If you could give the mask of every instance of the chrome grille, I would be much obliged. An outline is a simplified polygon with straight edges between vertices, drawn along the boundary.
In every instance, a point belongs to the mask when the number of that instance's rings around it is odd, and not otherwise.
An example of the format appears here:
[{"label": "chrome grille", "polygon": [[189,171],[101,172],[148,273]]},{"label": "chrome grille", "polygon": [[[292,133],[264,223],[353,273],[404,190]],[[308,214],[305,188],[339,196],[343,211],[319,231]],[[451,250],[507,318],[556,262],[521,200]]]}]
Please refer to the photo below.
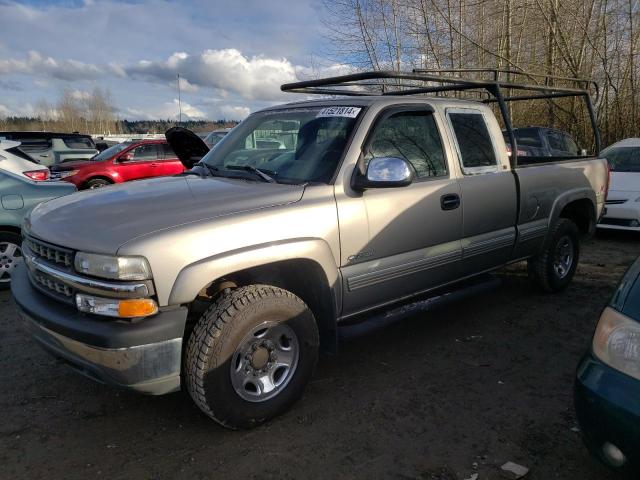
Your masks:
[{"label": "chrome grille", "polygon": [[54,264],[63,266],[69,269],[73,266],[73,251],[45,243],[32,237],[26,237],[26,242],[29,248],[35,257]]},{"label": "chrome grille", "polygon": [[70,303],[74,303],[74,290],[69,286],[38,270],[32,270],[30,274],[32,284],[45,293],[53,296],[65,302]]}]

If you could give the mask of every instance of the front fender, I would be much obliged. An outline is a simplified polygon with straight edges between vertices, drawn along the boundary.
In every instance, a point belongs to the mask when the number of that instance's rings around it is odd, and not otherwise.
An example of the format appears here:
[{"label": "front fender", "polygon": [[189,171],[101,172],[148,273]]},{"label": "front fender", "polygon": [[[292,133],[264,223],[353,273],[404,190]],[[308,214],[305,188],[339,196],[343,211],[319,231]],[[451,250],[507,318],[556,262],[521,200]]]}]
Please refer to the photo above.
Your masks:
[{"label": "front fender", "polygon": [[319,265],[324,273],[333,297],[335,311],[339,313],[342,302],[342,293],[339,270],[329,246],[324,240],[315,238],[307,238],[264,244],[225,253],[206,258],[185,267],[179,273],[169,295],[168,305],[184,304],[192,302],[203,288],[212,282],[236,272],[277,262],[299,259],[311,260]]}]

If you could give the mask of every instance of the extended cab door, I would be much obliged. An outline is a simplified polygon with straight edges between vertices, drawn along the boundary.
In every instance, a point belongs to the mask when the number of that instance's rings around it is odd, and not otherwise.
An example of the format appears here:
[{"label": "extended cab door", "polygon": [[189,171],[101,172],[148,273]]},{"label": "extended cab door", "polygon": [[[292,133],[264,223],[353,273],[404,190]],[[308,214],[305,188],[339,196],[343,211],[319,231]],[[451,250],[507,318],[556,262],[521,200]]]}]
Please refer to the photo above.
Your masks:
[{"label": "extended cab door", "polygon": [[462,268],[465,275],[475,274],[501,265],[509,261],[516,237],[517,194],[514,176],[510,169],[502,135],[498,124],[494,116],[488,108],[479,106],[478,108],[447,108],[447,117],[462,174],[460,181],[462,200],[463,224],[462,247]]},{"label": "extended cab door", "polygon": [[461,254],[462,212],[460,205],[460,186],[450,170],[437,119],[429,107],[414,105],[383,110],[378,116],[362,146],[362,152],[357,169],[364,172],[369,161],[375,157],[400,157],[408,161],[414,169],[415,179],[409,186],[394,188],[370,188],[362,192],[345,191],[336,193],[340,231],[341,253],[341,271],[343,278],[343,316],[351,315],[437,286],[457,278]]}]

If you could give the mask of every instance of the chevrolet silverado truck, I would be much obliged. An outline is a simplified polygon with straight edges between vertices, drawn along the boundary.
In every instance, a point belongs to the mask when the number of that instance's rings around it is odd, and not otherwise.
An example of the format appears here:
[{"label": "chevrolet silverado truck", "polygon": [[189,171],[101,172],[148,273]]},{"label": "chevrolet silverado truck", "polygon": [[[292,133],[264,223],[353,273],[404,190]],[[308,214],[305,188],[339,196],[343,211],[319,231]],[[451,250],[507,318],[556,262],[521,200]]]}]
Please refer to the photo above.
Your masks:
[{"label": "chevrolet silverado truck", "polygon": [[[490,103],[424,95],[434,91],[433,82],[441,80],[441,91],[484,89],[506,114],[504,88],[525,89],[545,98],[557,94],[584,96],[590,108],[588,90],[494,82],[473,82],[417,72],[404,74],[377,72],[285,85],[282,90],[342,94],[339,98],[310,100],[273,107],[254,113],[227,134],[211,152],[205,145],[188,145],[188,138],[170,140],[175,151],[191,169],[177,176],[145,180],[66,196],[37,206],[24,222],[23,267],[15,270],[11,286],[19,313],[37,343],[84,374],[105,383],[148,394],[164,394],[185,388],[205,415],[230,428],[249,428],[286,411],[300,396],[313,373],[321,348],[334,352],[341,326],[366,321],[374,312],[438,292],[513,262],[527,260],[532,280],[545,291],[557,293],[569,285],[578,264],[581,236],[590,235],[602,212],[608,181],[607,162],[596,157],[545,158],[545,163],[518,165],[517,155],[508,156],[500,125]],[[394,95],[364,95],[354,81],[381,78],[424,80],[426,87],[401,89]],[[511,133],[512,152],[519,151]]]}]

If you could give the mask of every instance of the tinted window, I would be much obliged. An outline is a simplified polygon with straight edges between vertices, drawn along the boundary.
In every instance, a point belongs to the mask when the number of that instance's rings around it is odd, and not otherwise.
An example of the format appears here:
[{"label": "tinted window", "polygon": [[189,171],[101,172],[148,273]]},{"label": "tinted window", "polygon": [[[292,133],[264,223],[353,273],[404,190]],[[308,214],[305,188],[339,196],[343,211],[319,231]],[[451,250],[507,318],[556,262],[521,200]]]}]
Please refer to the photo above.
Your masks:
[{"label": "tinted window", "polygon": [[580,150],[578,146],[572,137],[565,133],[564,138],[566,146],[566,151],[567,151],[569,155],[580,155]]},{"label": "tinted window", "polygon": [[32,138],[16,138],[16,140],[21,142],[19,149],[28,154],[33,153],[37,153],[46,151],[51,148],[51,141],[46,138],[30,137]]},{"label": "tinted window", "polygon": [[497,168],[497,160],[490,135],[483,116],[481,113],[449,113],[449,118],[455,134],[460,153],[462,166],[465,173],[480,173],[484,171],[495,171]]},{"label": "tinted window", "polygon": [[65,144],[68,148],[77,149],[95,149],[94,143],[92,139],[88,137],[64,137],[63,140]]},{"label": "tinted window", "polygon": [[640,147],[616,147],[614,148],[606,149],[601,154],[601,156],[607,159],[612,171],[623,172],[640,172]]},{"label": "tinted window", "polygon": [[158,157],[158,146],[154,144],[146,144],[148,145],[143,145],[136,148],[134,150],[133,160],[135,161],[156,160]]},{"label": "tinted window", "polygon": [[[564,141],[563,135],[558,132],[551,131],[547,133],[547,138],[551,149],[558,151],[562,153],[568,151]],[[558,152],[553,152],[556,153]]]},{"label": "tinted window", "polygon": [[373,157],[396,157],[406,159],[414,168],[417,178],[422,178],[443,176],[447,175],[447,167],[439,133],[431,112],[421,111],[395,113],[379,122],[369,142],[365,156],[365,165]]}]

